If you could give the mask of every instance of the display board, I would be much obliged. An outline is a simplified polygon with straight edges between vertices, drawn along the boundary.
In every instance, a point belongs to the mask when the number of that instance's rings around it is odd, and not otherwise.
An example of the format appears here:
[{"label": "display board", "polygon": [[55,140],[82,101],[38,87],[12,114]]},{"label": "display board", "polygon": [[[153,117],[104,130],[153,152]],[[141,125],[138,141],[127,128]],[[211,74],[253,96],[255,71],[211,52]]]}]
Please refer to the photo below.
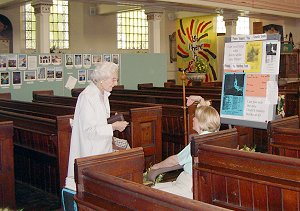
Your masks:
[{"label": "display board", "polygon": [[162,86],[166,80],[167,66],[166,54],[121,54],[93,53],[43,54],[0,54],[0,92],[10,92],[13,100],[32,101],[32,91],[39,90],[53,90],[55,95],[66,96],[71,96],[71,88],[82,88],[87,86],[90,82],[90,74],[98,63],[102,61],[111,61],[119,65],[119,84],[126,86],[124,88],[137,89],[137,83],[147,83],[151,82],[158,86]]},{"label": "display board", "polygon": [[278,34],[269,35],[265,34],[257,34],[255,35],[236,35],[225,38],[224,59],[224,70],[221,103],[220,114],[222,123],[234,125],[246,126],[256,128],[267,129],[267,123],[275,118],[275,110],[278,99],[278,80],[280,56],[280,35]]}]

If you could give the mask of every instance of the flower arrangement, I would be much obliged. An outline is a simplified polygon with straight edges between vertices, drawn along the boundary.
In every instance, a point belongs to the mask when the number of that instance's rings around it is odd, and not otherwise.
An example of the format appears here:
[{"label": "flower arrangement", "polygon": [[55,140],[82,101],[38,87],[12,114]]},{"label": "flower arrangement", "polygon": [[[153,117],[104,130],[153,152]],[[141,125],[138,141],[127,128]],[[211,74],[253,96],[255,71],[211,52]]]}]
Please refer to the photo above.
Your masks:
[{"label": "flower arrangement", "polygon": [[146,171],[146,172],[143,173],[143,184],[151,187],[152,186],[153,186],[157,183],[161,182],[163,179],[164,174],[159,174],[156,178],[154,182],[149,180],[148,179],[148,174],[151,168],[150,166]]},{"label": "flower arrangement", "polygon": [[196,59],[194,61],[194,65],[193,72],[200,73],[205,73],[205,74],[207,73],[209,68],[207,63],[204,59],[200,57],[196,57]]},{"label": "flower arrangement", "polygon": [[286,116],[285,115],[284,109],[285,105],[285,95],[279,95],[278,98],[277,113],[277,115],[280,115],[282,117]]}]

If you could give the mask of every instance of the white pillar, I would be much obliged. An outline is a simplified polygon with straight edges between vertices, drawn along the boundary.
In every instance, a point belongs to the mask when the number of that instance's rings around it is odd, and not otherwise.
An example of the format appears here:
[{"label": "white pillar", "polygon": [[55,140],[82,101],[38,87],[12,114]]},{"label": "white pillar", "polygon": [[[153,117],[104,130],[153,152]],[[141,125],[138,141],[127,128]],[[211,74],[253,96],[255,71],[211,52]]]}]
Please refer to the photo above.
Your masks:
[{"label": "white pillar", "polygon": [[237,14],[231,13],[233,14],[223,14],[223,19],[225,23],[226,30],[226,34],[224,35],[228,36],[232,35],[236,35],[236,27],[238,18],[238,14]]},{"label": "white pillar", "polygon": [[146,12],[148,23],[148,34],[149,40],[148,38],[149,48],[149,52],[152,53],[160,53],[161,51],[160,36],[161,29],[160,24],[162,13],[160,12]]},{"label": "white pillar", "polygon": [[53,5],[52,0],[37,0],[32,2],[32,6],[34,7],[34,10],[36,18],[36,46],[37,52],[42,53],[49,53],[50,51],[50,34],[49,23],[50,7]]}]

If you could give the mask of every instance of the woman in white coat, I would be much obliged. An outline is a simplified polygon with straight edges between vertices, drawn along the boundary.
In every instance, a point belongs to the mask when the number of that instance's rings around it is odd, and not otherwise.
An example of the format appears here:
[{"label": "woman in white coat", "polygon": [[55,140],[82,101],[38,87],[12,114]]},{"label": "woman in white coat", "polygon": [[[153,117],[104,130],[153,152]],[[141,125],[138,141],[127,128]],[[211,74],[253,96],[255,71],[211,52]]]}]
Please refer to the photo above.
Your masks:
[{"label": "woman in white coat", "polygon": [[77,158],[107,153],[112,152],[112,143],[113,131],[116,130],[122,132],[129,123],[125,121],[118,121],[111,124],[107,124],[107,118],[110,117],[110,106],[108,98],[113,87],[117,85],[118,79],[118,66],[111,62],[103,62],[96,66],[95,70],[91,74],[91,83],[82,91],[78,97],[75,111],[71,139],[68,172],[68,176],[66,179],[66,187],[73,189],[75,189],[74,174],[74,160]]}]

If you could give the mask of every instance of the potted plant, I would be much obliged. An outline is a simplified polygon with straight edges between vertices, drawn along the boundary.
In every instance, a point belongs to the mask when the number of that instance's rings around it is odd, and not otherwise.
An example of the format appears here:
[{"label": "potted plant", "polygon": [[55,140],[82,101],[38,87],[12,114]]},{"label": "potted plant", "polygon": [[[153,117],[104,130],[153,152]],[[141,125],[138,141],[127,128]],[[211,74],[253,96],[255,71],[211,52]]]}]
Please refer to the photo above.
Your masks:
[{"label": "potted plant", "polygon": [[207,72],[208,72],[209,66],[208,68],[208,63],[202,58],[199,56],[192,60],[190,64],[187,72],[186,73],[188,79],[194,81],[201,81],[205,80]]}]

